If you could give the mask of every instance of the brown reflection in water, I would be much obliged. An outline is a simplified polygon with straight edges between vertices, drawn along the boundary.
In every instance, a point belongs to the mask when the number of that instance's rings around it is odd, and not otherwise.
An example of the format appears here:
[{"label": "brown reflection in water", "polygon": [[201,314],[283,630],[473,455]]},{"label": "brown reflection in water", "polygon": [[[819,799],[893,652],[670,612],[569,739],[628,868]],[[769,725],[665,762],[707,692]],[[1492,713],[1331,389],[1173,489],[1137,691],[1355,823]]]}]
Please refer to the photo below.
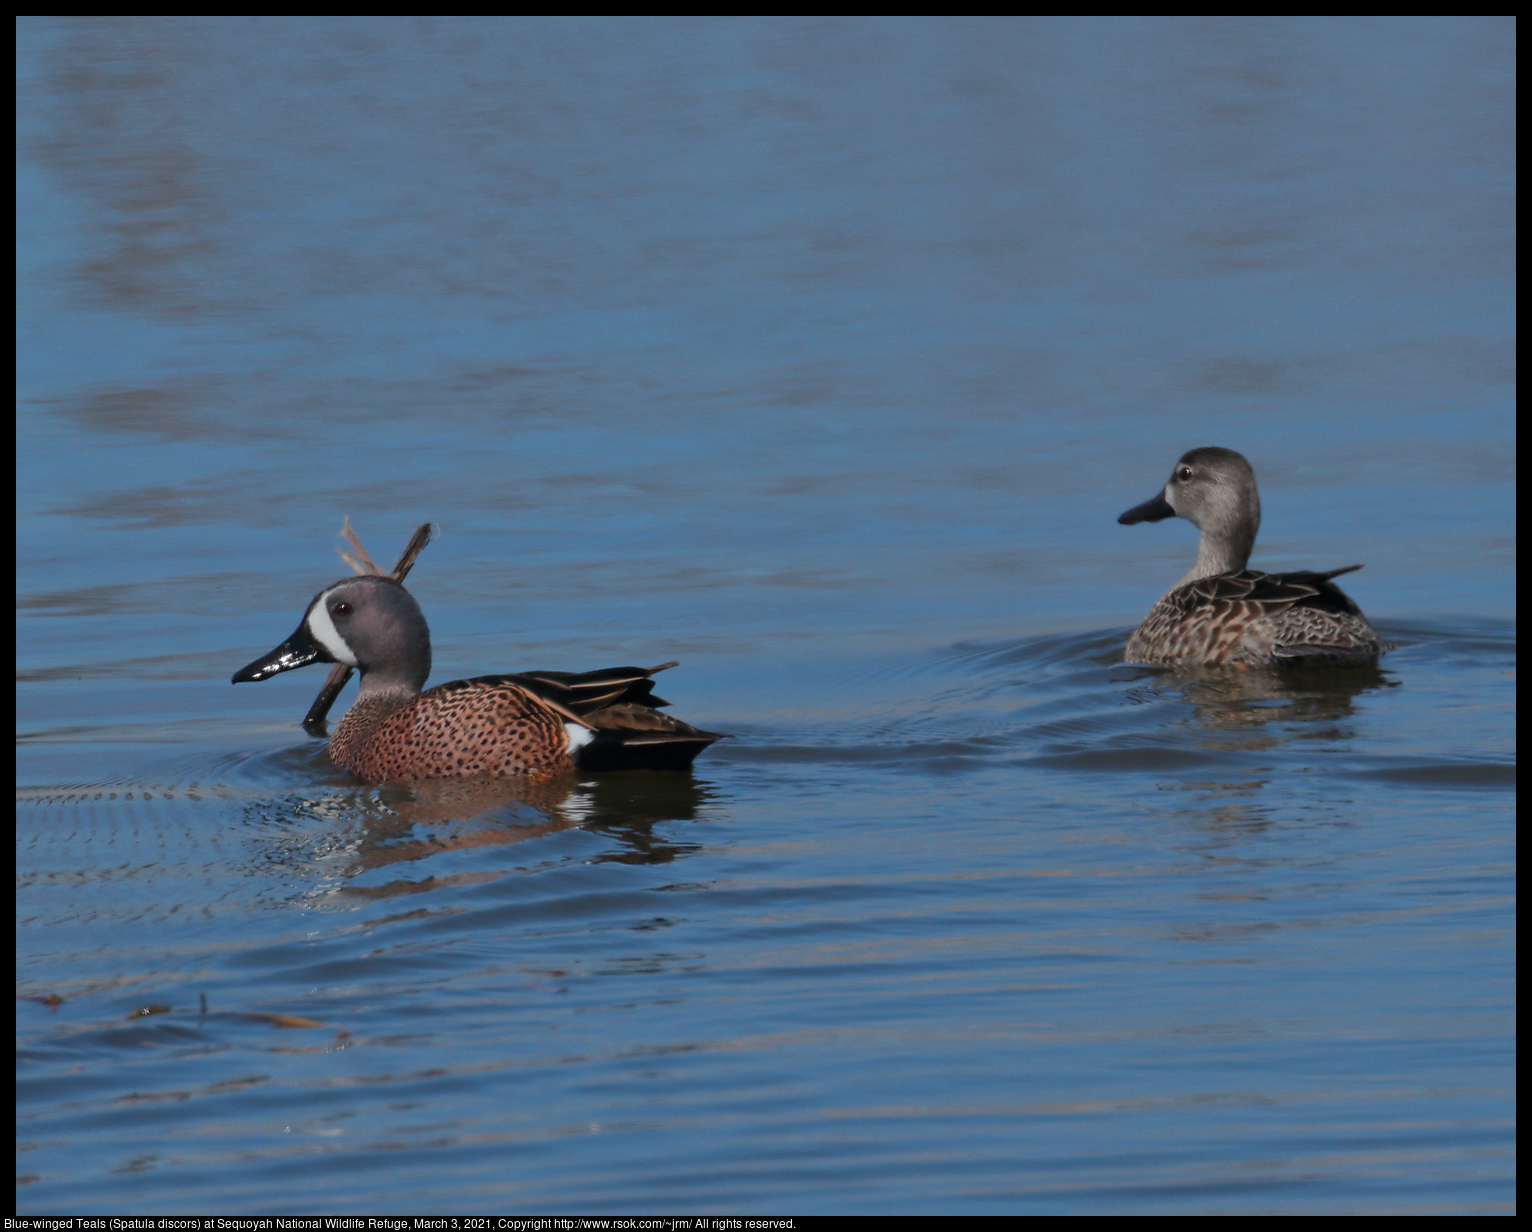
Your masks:
[{"label": "brown reflection in water", "polygon": [[[676,842],[654,835],[654,827],[662,822],[696,820],[700,809],[712,799],[712,790],[689,775],[635,771],[538,783],[511,779],[455,779],[357,789],[351,794],[309,803],[331,817],[342,813],[360,822],[360,837],[347,846],[348,861],[338,874],[346,879],[389,865],[426,860],[440,853],[482,847],[505,847],[575,827],[614,838],[615,846],[585,861],[658,864],[699,849],[701,844]],[[508,869],[483,870],[447,876],[394,881],[382,886],[347,886],[343,893],[370,898],[384,898],[457,884],[499,879]]]},{"label": "brown reflection in water", "polygon": [[1357,712],[1356,699],[1364,693],[1400,685],[1374,666],[1365,669],[1300,671],[1258,670],[1192,674],[1173,672],[1161,676],[1160,690],[1178,694],[1193,707],[1192,719],[1205,749],[1270,754],[1265,765],[1248,770],[1237,778],[1218,780],[1188,780],[1165,785],[1168,790],[1195,794],[1199,803],[1174,810],[1195,823],[1213,846],[1199,852],[1200,868],[1226,867],[1226,862],[1247,865],[1246,857],[1220,856],[1217,849],[1273,827],[1277,820],[1266,798],[1273,789],[1288,781],[1281,750],[1297,741],[1345,741],[1351,738],[1343,722]]},{"label": "brown reflection in water", "polygon": [[[1268,749],[1293,736],[1265,732],[1268,723],[1333,723],[1355,714],[1355,699],[1362,693],[1385,687],[1398,687],[1375,666],[1367,669],[1298,671],[1256,670],[1170,678],[1185,700],[1192,705],[1195,721],[1220,736],[1217,748]],[[1342,737],[1345,733],[1331,729],[1317,729],[1302,733],[1302,739]],[[1227,733],[1248,732],[1250,739],[1229,741]]]}]

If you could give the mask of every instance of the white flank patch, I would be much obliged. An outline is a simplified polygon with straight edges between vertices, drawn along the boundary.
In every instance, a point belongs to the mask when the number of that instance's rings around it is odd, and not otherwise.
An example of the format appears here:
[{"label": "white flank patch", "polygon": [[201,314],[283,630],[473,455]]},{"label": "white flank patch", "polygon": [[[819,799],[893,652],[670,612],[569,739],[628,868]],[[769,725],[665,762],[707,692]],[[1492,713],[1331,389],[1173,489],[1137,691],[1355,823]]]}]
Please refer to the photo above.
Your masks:
[{"label": "white flank patch", "polygon": [[568,733],[568,745],[567,752],[572,755],[579,749],[592,742],[595,734],[588,728],[582,725],[566,721],[565,726]]},{"label": "white flank patch", "polygon": [[306,621],[310,634],[328,651],[335,661],[353,668],[358,666],[356,658],[336,628],[327,610],[323,596],[311,609]]}]

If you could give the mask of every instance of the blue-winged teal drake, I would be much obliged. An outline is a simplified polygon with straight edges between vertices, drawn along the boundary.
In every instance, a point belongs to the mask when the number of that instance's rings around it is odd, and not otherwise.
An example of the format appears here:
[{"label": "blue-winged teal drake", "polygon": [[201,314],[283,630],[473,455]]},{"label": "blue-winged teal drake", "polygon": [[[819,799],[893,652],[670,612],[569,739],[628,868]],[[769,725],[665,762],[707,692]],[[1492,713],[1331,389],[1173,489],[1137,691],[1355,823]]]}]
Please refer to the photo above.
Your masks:
[{"label": "blue-winged teal drake", "polygon": [[652,674],[676,664],[647,668],[624,667],[584,673],[530,672],[456,680],[422,691],[432,663],[429,630],[418,604],[399,582],[384,576],[362,576],[340,580],[316,594],[295,633],[277,648],[234,673],[232,682],[256,681],[316,662],[341,663],[360,671],[360,694],[328,740],[330,759],[368,782],[477,776],[547,778],[580,770],[635,769],[685,770],[701,750],[720,738],[659,712],[668,702],[653,695]]},{"label": "blue-winged teal drake", "polygon": [[1182,455],[1162,491],[1150,500],[1119,515],[1119,523],[1156,522],[1175,515],[1187,519],[1202,531],[1196,564],[1151,609],[1126,645],[1126,662],[1165,666],[1250,668],[1272,666],[1315,667],[1366,666],[1388,649],[1354,602],[1331,581],[1334,577],[1363,567],[1354,565],[1325,572],[1266,573],[1245,568],[1260,524],[1260,506],[1254,472],[1242,454],[1223,448],[1203,447]]}]

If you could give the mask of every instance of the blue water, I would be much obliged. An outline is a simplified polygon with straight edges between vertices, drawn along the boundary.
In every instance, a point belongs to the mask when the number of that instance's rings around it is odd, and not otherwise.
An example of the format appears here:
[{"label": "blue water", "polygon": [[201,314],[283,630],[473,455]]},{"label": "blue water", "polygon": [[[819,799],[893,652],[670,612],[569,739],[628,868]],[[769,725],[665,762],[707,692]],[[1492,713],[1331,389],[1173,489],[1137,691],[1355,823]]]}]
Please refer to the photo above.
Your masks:
[{"label": "blue water", "polygon": [[[26,1214],[585,1213],[1508,1213],[1514,1210],[1514,473],[1510,18],[26,18],[20,27],[19,1211]],[[432,624],[436,681],[483,672],[682,660],[662,688],[682,719],[729,734],[686,776],[614,774],[534,788],[358,785],[297,728],[322,678],[313,670],[231,690],[229,673],[288,636],[314,590],[348,571],[332,550],[344,515],[385,568],[421,521],[441,526],[408,581]],[[1346,586],[1395,649],[1375,672],[1207,679],[1121,665],[1126,633],[1195,552],[1187,523],[1119,527],[1189,446],[1240,449],[1262,482],[1257,568],[1365,566]]]}]

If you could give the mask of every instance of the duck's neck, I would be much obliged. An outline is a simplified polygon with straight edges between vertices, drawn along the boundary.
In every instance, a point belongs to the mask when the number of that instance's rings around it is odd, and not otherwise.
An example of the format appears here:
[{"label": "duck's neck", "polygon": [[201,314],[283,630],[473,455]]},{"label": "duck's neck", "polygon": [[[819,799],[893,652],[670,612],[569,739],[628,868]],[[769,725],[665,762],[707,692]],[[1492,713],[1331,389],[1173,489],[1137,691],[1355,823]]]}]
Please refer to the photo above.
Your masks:
[{"label": "duck's neck", "polygon": [[397,697],[407,702],[420,694],[425,678],[419,673],[387,672],[376,670],[364,671],[360,679],[358,701],[365,699]]},{"label": "duck's neck", "polygon": [[367,689],[364,675],[362,692],[335,728],[328,741],[328,749],[331,760],[337,764],[350,766],[350,753],[359,747],[373,729],[396,711],[412,702],[419,694],[419,690],[395,689]]},{"label": "duck's neck", "polygon": [[1257,525],[1248,524],[1215,534],[1204,530],[1201,536],[1197,559],[1192,569],[1177,582],[1178,586],[1202,579],[1243,570],[1246,566],[1253,547]]}]

